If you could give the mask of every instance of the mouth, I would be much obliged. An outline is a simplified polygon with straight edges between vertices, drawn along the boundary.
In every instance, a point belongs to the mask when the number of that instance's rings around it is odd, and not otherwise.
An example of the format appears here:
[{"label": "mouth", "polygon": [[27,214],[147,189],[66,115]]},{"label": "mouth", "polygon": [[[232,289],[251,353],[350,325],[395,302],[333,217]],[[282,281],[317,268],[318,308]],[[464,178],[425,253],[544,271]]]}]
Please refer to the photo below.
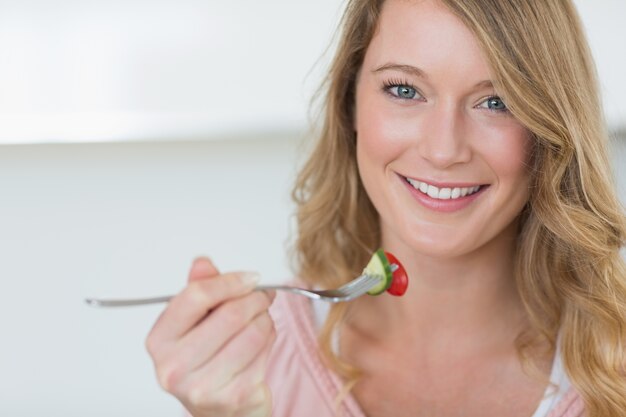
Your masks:
[{"label": "mouth", "polygon": [[434,185],[430,183],[402,176],[405,182],[412,186],[416,190],[429,197],[436,200],[455,200],[470,196],[477,193],[490,185],[487,184],[460,184],[456,185],[452,184],[446,184]]}]

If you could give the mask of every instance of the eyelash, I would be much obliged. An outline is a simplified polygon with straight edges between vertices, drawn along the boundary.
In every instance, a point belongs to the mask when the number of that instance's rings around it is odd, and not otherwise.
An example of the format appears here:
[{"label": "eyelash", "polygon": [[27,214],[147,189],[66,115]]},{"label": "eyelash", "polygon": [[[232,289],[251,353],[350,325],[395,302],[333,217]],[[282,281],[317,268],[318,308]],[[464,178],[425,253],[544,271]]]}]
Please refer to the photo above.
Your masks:
[{"label": "eyelash", "polygon": [[491,100],[496,99],[500,101],[501,101],[505,108],[501,109],[495,109],[485,108],[485,111],[486,110],[497,113],[509,113],[509,112],[508,108],[504,102],[500,97],[496,95],[492,95],[492,96],[487,97],[478,104],[482,104]]},{"label": "eyelash", "polygon": [[[419,101],[423,101],[423,95],[413,84],[406,80],[400,79],[388,79],[383,82],[383,92],[389,95],[394,99],[405,101],[411,101],[416,99],[411,99],[400,97],[390,92],[390,89],[398,87],[408,87],[416,91],[416,95],[420,97]],[[508,113],[509,111],[504,102],[505,108],[503,109],[496,109],[484,108],[485,110],[496,113]],[[490,100],[495,99],[502,101],[500,97],[496,95],[492,95],[485,98],[479,103],[479,105],[484,103]]]},{"label": "eyelash", "polygon": [[415,99],[410,99],[399,97],[390,92],[391,88],[400,87],[408,87],[414,90],[419,97],[423,99],[423,95],[413,84],[406,80],[398,79],[388,79],[383,82],[383,91],[390,96],[395,99],[404,100],[402,101],[409,100],[413,100]]}]

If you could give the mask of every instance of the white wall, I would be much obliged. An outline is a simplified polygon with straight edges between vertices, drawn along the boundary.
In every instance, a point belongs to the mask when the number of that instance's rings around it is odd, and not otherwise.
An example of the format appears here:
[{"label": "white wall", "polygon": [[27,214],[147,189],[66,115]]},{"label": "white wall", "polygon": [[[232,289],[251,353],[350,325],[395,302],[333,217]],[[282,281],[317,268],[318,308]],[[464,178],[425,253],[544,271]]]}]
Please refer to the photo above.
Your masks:
[{"label": "white wall", "polygon": [[119,310],[98,310],[83,303],[83,297],[149,296],[176,293],[184,286],[187,270],[194,255],[210,255],[223,270],[244,269],[260,271],[265,282],[283,281],[291,276],[285,252],[291,210],[289,195],[297,154],[296,137],[282,137],[274,140],[191,143],[14,146],[0,148],[0,290],[0,417],[178,416],[179,406],[158,389],[142,340],[164,306],[152,306]]},{"label": "white wall", "polygon": [[318,85],[323,65],[316,65],[328,45],[341,9],[342,0],[238,0],[233,2],[213,0],[53,0],[0,0],[0,93],[0,143],[161,139],[220,138],[229,133],[253,135],[269,129],[300,128],[306,120],[306,110],[311,93]]},{"label": "white wall", "polygon": [[[0,0],[0,121],[0,143],[17,143],[77,141],[223,138],[225,134],[251,137],[272,129],[301,129],[305,122],[309,98],[318,84],[330,54],[324,55],[345,0],[241,0],[230,2],[211,0],[54,0]],[[622,0],[576,0],[589,36],[601,78],[608,121],[614,130],[626,124],[626,106],[622,103],[626,93],[626,56],[623,45],[626,40],[626,2]]]},{"label": "white wall", "polygon": [[596,63],[606,116],[609,124],[615,130],[619,129],[624,130],[626,126],[626,107],[623,98],[626,94],[626,54],[624,53],[626,41],[626,26],[624,22],[626,18],[626,1],[620,0],[574,0],[584,24],[590,46]]}]

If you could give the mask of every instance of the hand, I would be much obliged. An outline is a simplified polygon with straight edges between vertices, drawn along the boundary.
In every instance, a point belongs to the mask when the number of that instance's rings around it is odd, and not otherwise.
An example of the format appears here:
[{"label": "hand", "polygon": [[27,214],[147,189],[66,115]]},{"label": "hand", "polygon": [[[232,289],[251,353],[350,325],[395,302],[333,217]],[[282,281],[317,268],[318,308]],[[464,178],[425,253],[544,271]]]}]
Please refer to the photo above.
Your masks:
[{"label": "hand", "polygon": [[208,258],[197,258],[191,267],[187,287],[171,300],[146,339],[146,347],[153,360],[160,385],[168,392],[176,396],[194,417],[265,417],[271,415],[271,398],[269,390],[264,382],[265,367],[269,353],[275,339],[274,325],[267,311],[275,294],[261,291],[252,291],[258,280],[258,275],[249,273],[232,273],[220,274]]}]

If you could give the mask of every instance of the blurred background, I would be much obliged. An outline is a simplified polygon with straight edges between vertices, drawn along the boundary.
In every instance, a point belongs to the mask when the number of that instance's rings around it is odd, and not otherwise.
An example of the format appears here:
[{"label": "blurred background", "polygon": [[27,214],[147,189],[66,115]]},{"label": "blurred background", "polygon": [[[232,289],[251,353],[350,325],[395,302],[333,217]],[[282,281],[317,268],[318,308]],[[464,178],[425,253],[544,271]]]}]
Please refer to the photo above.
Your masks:
[{"label": "blurred background", "polygon": [[[84,297],[134,297],[177,293],[184,285],[188,268],[195,255],[210,255],[222,270],[244,269],[260,271],[266,283],[290,279],[288,244],[294,226],[289,192],[309,134],[309,102],[332,54],[331,40],[343,6],[343,0],[200,1],[124,0],[0,0],[0,294],[0,417],[71,416],[179,416],[182,410],[177,402],[158,388],[143,340],[164,306],[152,306],[115,310],[98,310],[84,305]],[[612,156],[622,202],[626,193],[626,57],[620,49],[626,38],[626,3],[622,0],[578,1],[601,77],[607,120],[613,135]]]}]

